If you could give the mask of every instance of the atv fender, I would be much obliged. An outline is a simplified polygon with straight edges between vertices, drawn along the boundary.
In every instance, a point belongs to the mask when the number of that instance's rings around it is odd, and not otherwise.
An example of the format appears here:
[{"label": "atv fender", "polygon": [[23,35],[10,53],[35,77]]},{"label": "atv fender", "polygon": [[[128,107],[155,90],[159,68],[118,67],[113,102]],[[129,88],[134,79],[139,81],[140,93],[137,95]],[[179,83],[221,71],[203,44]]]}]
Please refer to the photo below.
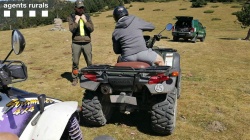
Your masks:
[{"label": "atv fender", "polygon": [[35,115],[26,128],[22,134],[20,138],[20,140],[25,140],[29,139],[36,140],[59,140],[61,137],[69,120],[72,115],[77,109],[78,103],[74,101],[69,101],[65,102],[61,102],[53,104],[45,108],[45,110],[42,114],[37,123],[35,126],[32,126],[31,123],[34,119],[39,113],[39,112]]},{"label": "atv fender", "polygon": [[177,77],[171,77],[172,80],[168,80],[166,83],[166,81],[162,83],[160,87],[158,87],[162,89],[160,90],[155,89],[159,86],[159,84],[146,84],[146,86],[148,89],[150,93],[154,95],[155,94],[162,94],[171,93],[174,89],[177,81]]},{"label": "atv fender", "polygon": [[83,76],[81,76],[80,83],[80,87],[86,89],[93,91],[96,91],[100,84],[100,82],[98,82],[90,81]]}]

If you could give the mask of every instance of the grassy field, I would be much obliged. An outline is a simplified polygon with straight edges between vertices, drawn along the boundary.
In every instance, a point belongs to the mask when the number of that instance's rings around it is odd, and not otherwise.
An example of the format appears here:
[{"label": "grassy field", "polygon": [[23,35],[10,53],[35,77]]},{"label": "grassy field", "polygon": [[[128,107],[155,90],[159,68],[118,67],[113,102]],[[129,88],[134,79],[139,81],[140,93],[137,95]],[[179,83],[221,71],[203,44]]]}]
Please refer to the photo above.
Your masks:
[{"label": "grassy field", "polygon": [[[105,134],[113,136],[116,140],[129,140],[133,139],[140,140],[166,140],[170,139],[179,140],[240,140],[246,140],[250,138],[250,42],[242,40],[247,34],[248,29],[242,29],[236,22],[236,16],[230,14],[241,9],[239,8],[231,8],[240,5],[235,3],[230,4],[210,3],[203,8],[190,8],[191,4],[189,1],[179,1],[181,0],[167,3],[131,3],[132,7],[127,5],[130,14],[138,16],[153,23],[156,27],[154,31],[146,34],[152,35],[158,33],[164,28],[166,24],[175,22],[175,16],[183,15],[197,17],[207,29],[207,36],[205,42],[199,42],[195,43],[187,42],[173,42],[171,32],[164,31],[162,35],[170,37],[172,39],[163,39],[155,45],[177,49],[181,56],[182,80],[182,94],[178,102],[177,124],[174,134],[167,136],[158,136],[150,132],[149,119],[142,113],[137,113],[129,116],[120,114],[115,114],[112,119],[112,122],[102,127],[90,127],[82,125],[81,129],[86,140],[91,140],[96,136]],[[81,89],[79,85],[75,87],[71,86],[71,33],[68,31],[49,31],[54,25],[40,27],[20,30],[26,38],[26,47],[23,53],[19,56],[11,55],[10,59],[22,60],[27,65],[29,78],[25,82],[13,84],[13,86],[33,92],[44,93],[49,96],[61,99],[65,101],[74,100],[78,101],[80,106],[84,89]],[[115,24],[113,18],[108,16],[112,15],[112,11],[107,11],[92,19],[95,26],[95,30],[92,35],[93,55],[93,64],[115,64],[117,56],[113,53],[112,46],[111,37]],[[1,49],[0,53],[1,59],[4,59],[10,49],[11,31],[0,31],[0,38]],[[85,67],[86,63],[81,55],[80,67]],[[214,13],[203,13],[207,10],[214,10]],[[62,25],[68,30],[67,22]],[[220,18],[221,20],[212,21],[213,18]],[[143,7],[145,10],[138,10]]]}]

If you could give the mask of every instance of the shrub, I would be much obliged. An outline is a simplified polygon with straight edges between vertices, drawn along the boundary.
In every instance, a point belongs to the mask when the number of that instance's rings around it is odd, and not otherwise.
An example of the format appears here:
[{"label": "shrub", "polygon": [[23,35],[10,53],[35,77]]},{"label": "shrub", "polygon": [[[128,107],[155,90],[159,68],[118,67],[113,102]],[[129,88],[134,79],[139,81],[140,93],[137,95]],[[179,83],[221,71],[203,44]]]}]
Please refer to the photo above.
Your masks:
[{"label": "shrub", "polygon": [[218,20],[222,20],[219,18],[213,18],[211,20],[213,21]]},{"label": "shrub", "polygon": [[152,11],[161,11],[161,9],[155,9]]},{"label": "shrub", "polygon": [[182,9],[178,9],[181,10],[187,10],[187,8],[180,8]]},{"label": "shrub", "polygon": [[213,6],[210,7],[212,8],[218,8],[220,6],[215,5]]},{"label": "shrub", "polygon": [[236,15],[237,13],[238,12],[233,12],[232,15]]},{"label": "shrub", "polygon": [[242,6],[238,6],[234,5],[236,6],[231,6],[231,8],[242,8]]},{"label": "shrub", "polygon": [[214,13],[214,10],[207,10],[205,11],[203,12],[205,13]]},{"label": "shrub", "polygon": [[144,8],[139,8],[139,11],[144,10]]},{"label": "shrub", "polygon": [[193,0],[192,3],[192,7],[196,8],[199,7],[204,7],[202,6],[207,5],[207,2],[204,0]]}]

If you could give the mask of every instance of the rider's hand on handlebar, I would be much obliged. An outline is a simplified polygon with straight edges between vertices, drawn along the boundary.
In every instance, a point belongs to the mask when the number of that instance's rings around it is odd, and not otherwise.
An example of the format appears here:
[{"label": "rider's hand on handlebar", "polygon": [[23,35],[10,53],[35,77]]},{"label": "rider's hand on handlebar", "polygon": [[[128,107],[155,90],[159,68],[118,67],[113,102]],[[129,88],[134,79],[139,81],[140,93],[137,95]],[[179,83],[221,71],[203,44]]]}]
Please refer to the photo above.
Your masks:
[{"label": "rider's hand on handlebar", "polygon": [[155,35],[155,39],[158,41],[161,39],[162,35]]}]

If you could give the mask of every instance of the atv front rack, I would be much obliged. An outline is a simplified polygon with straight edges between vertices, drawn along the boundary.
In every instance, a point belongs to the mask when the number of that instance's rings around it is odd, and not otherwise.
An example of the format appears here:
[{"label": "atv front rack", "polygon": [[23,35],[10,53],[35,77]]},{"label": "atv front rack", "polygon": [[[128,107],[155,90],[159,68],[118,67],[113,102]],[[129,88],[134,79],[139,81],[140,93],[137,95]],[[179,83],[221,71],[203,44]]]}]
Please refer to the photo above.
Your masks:
[{"label": "atv front rack", "polygon": [[81,69],[81,72],[105,72],[103,71],[108,72],[129,72],[146,73],[166,73],[166,72],[168,73],[171,67],[169,66],[152,66],[145,68],[137,68],[121,66],[117,66],[103,65],[92,65]]}]

